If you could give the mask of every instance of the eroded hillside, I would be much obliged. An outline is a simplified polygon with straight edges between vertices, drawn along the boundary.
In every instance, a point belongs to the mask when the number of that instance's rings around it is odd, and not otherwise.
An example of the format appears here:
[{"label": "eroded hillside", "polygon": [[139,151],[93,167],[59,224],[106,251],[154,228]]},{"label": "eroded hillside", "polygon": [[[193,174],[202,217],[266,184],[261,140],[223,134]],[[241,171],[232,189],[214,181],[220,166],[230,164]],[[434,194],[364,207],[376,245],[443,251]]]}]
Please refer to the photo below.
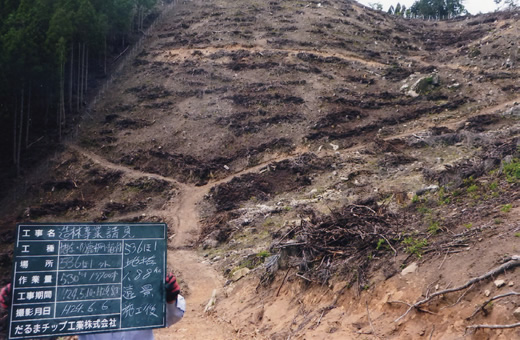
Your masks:
[{"label": "eroded hillside", "polygon": [[[468,319],[479,304],[496,295],[519,289],[520,275],[512,269],[499,275],[506,285],[498,287],[490,278],[422,305],[395,322],[416,301],[490,271],[520,251],[519,198],[520,165],[519,154],[518,35],[518,13],[498,13],[443,22],[406,20],[370,10],[351,1],[254,1],[195,0],[177,4],[123,74],[84,118],[73,138],[27,180],[26,193],[5,200],[2,241],[5,283],[12,256],[13,225],[19,221],[165,221],[170,225],[169,265],[178,275],[190,306],[182,325],[155,333],[157,338],[226,339],[355,339],[359,338],[508,339],[520,337],[519,329],[467,331],[466,326],[477,324],[510,324],[518,322],[513,312],[520,304],[516,295],[498,300]],[[208,303],[215,292],[216,303]]]}]

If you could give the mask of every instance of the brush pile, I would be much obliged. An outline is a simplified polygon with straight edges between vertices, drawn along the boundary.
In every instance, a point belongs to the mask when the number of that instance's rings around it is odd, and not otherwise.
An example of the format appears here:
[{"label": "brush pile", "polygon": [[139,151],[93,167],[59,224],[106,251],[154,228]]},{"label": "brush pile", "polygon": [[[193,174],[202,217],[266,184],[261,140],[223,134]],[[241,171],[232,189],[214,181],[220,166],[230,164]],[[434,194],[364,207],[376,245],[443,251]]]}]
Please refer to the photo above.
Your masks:
[{"label": "brush pile", "polygon": [[291,265],[297,266],[301,277],[310,281],[326,283],[334,273],[356,273],[353,277],[359,282],[363,272],[372,257],[386,253],[397,252],[392,245],[400,239],[400,223],[397,216],[387,211],[384,206],[378,208],[375,204],[371,207],[362,205],[347,205],[325,216],[318,216],[313,212],[309,212],[310,218],[302,220],[302,223],[295,226],[272,245],[272,250],[280,250],[283,259],[289,257]]}]

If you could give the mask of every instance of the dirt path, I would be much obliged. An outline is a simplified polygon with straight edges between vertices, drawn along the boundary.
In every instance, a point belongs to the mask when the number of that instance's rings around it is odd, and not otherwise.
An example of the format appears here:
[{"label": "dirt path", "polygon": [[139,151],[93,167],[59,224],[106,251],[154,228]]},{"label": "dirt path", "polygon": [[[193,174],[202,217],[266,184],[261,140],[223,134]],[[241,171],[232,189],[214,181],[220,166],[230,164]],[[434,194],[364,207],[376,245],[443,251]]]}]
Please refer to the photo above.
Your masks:
[{"label": "dirt path", "polygon": [[124,172],[123,173],[127,176],[135,179],[143,177],[147,177],[165,181],[171,183],[180,188],[185,187],[185,185],[171,178],[162,176],[157,174],[145,172],[133,169],[128,167],[113,163],[103,158],[98,155],[83,148],[77,145],[73,144],[66,145],[72,150],[73,150],[88,158],[95,163],[99,165],[108,169]]},{"label": "dirt path", "polygon": [[233,328],[229,324],[222,321],[217,316],[204,313],[204,309],[214,290],[220,292],[223,286],[223,281],[219,274],[207,263],[201,260],[200,256],[193,250],[176,250],[168,252],[168,265],[175,269],[176,275],[180,278],[181,287],[187,288],[186,300],[187,302],[187,308],[185,316],[181,323],[170,328],[164,329],[159,329],[155,331],[156,339],[213,339],[217,340],[222,339],[232,339],[235,333]]},{"label": "dirt path", "polygon": [[94,153],[70,143],[69,148],[75,151],[99,165],[106,168],[123,172],[127,176],[133,178],[148,177],[166,181],[175,185],[181,190],[180,195],[167,204],[167,209],[162,211],[154,211],[146,213],[157,213],[169,221],[174,221],[174,234],[170,241],[167,259],[168,267],[172,269],[178,277],[185,292],[187,304],[187,311],[181,324],[172,328],[156,330],[156,339],[229,339],[233,337],[234,331],[230,325],[213,316],[204,313],[205,306],[211,297],[214,290],[221,291],[224,280],[221,275],[199,256],[195,250],[189,248],[196,239],[200,230],[197,203],[202,200],[209,188],[189,186],[170,178],[155,174],[140,171],[113,163]]}]

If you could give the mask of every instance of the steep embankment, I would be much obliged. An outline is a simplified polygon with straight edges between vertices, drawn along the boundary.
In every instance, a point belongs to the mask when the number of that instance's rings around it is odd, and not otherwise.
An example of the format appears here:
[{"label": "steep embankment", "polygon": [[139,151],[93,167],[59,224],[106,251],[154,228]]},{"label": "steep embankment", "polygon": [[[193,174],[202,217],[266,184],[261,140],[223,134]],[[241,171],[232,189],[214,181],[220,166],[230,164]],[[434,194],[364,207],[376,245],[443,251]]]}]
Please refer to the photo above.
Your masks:
[{"label": "steep embankment", "polygon": [[[446,294],[395,322],[421,296],[461,284],[497,266],[508,255],[518,254],[518,118],[518,27],[515,13],[503,13],[439,22],[410,21],[373,11],[349,1],[197,1],[178,3],[125,72],[80,124],[79,135],[27,182],[28,193],[4,209],[4,263],[9,263],[14,221],[166,221],[170,227],[168,263],[177,274],[190,305],[183,324],[156,333],[158,338],[225,339],[238,338],[308,338],[347,339],[359,337],[397,339],[424,337],[451,339],[463,338],[466,326],[476,323],[514,323],[515,296],[497,302],[468,321],[476,305],[493,296],[516,288],[520,278],[514,271],[505,273],[506,288],[497,288],[488,279],[456,294]],[[478,330],[471,338],[515,338],[519,331]],[[217,299],[210,312],[203,311],[215,290]]]}]

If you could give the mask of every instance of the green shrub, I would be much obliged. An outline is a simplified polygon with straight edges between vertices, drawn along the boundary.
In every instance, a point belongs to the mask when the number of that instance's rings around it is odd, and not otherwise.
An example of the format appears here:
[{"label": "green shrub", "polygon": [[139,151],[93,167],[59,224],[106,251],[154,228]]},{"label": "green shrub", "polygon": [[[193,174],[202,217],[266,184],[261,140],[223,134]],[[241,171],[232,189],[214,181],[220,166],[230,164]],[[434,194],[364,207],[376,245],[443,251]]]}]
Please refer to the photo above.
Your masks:
[{"label": "green shrub", "polygon": [[417,239],[413,237],[409,236],[411,237],[406,237],[402,242],[405,247],[405,251],[410,254],[413,254],[420,258],[422,256],[424,248],[428,245],[428,241],[425,239]]},{"label": "green shrub", "polygon": [[470,185],[466,190],[467,190],[467,193],[473,193],[477,191],[478,190],[478,186],[475,184]]},{"label": "green shrub", "polygon": [[433,235],[435,235],[440,229],[440,223],[437,221],[432,221],[429,226],[428,228],[428,232]]},{"label": "green shrub", "polygon": [[503,167],[503,171],[506,176],[507,181],[511,183],[517,182],[520,178],[520,160],[518,159],[513,159],[510,163],[505,163]]},{"label": "green shrub", "polygon": [[265,250],[261,251],[257,254],[257,257],[264,259],[272,255],[271,254],[269,251]]}]

